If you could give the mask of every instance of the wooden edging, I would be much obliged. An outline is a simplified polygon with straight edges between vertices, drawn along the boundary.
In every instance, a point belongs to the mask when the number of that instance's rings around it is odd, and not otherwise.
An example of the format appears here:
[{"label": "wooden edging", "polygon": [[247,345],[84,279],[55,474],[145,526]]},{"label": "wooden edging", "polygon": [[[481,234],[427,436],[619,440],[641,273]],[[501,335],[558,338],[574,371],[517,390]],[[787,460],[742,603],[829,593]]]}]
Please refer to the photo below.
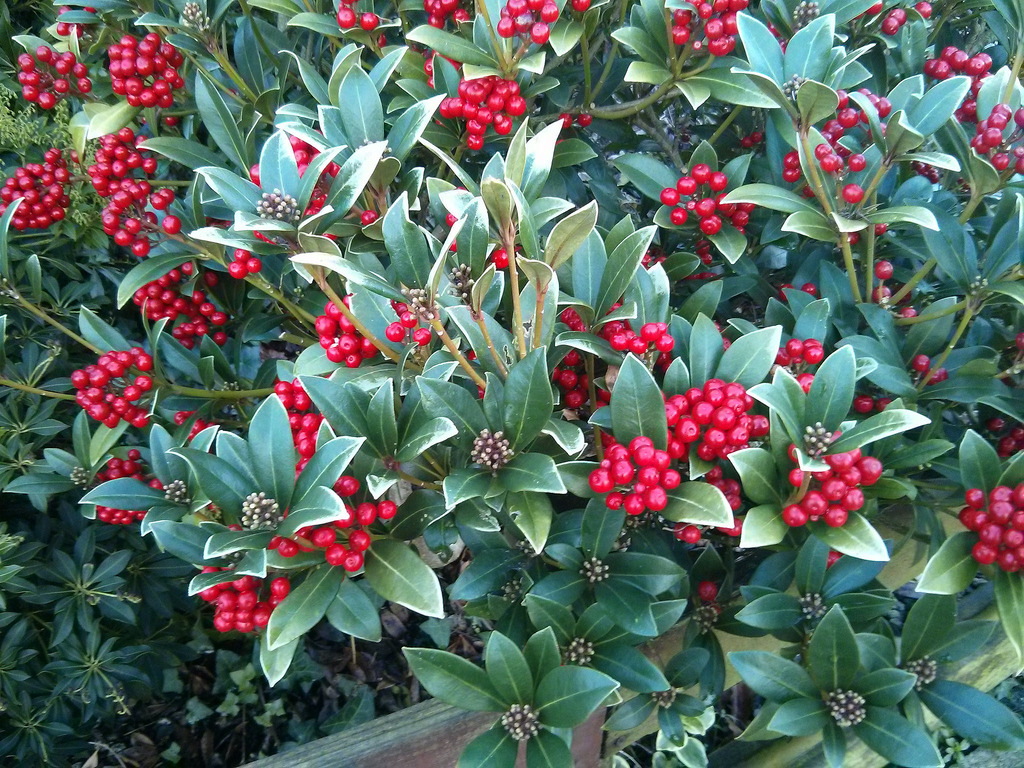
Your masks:
[{"label": "wooden edging", "polygon": [[[425,768],[454,768],[465,745],[494,722],[494,713],[472,713],[432,700],[380,718],[366,724],[248,764],[247,768],[376,768],[396,764]],[[770,742],[737,742],[735,749],[716,752],[720,764],[730,768],[784,765],[788,768],[816,768],[822,764],[819,740],[811,737]],[[574,732],[572,751],[576,768],[593,768],[610,764],[614,755],[626,746],[658,730],[656,717],[629,731],[606,733],[601,730],[606,710],[600,710]],[[912,511],[903,510],[888,517],[882,533],[900,544],[878,578],[887,588],[896,589],[919,575],[928,556],[927,545],[912,538]],[[1016,653],[1000,632],[983,651],[961,666],[950,678],[966,682],[986,691],[1017,671]],[[660,667],[682,649],[686,626],[685,622],[640,648]],[[726,653],[742,650],[779,651],[784,643],[771,636],[745,637],[723,634],[718,636]],[[886,763],[857,742],[851,742],[847,758],[859,768],[876,768]],[[739,683],[739,676],[728,662],[726,666],[726,688]],[[994,608],[990,608],[978,618],[995,618]],[[956,528],[954,517],[944,521]]]}]

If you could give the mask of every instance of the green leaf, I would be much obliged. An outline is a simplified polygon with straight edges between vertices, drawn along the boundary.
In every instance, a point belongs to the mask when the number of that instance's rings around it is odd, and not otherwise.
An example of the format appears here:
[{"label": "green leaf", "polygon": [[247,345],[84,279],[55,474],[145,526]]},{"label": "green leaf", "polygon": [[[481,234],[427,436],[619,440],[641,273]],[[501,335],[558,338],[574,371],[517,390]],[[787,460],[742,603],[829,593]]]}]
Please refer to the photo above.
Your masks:
[{"label": "green leaf", "polygon": [[422,398],[423,408],[434,417],[446,417],[459,429],[459,442],[467,448],[471,446],[472,442],[488,425],[479,402],[465,388],[451,382],[421,377],[416,381]]},{"label": "green leaf", "polygon": [[809,670],[813,679],[824,690],[830,691],[849,688],[860,666],[859,651],[854,633],[847,618],[839,606],[833,606],[819,623],[812,636],[809,646]]},{"label": "green leaf", "polygon": [[592,502],[585,511],[580,526],[580,547],[586,556],[591,557],[603,558],[611,551],[615,541],[622,530],[625,517],[624,510],[607,510],[603,504]]},{"label": "green leaf", "polygon": [[748,14],[737,14],[738,32],[742,42],[744,51],[752,69],[769,77],[778,84],[782,84],[788,73],[784,69],[784,56],[779,42],[764,24]]},{"label": "green leaf", "polygon": [[1024,581],[1015,574],[1006,573],[1000,569],[995,574],[995,597],[1001,625],[1004,632],[1017,652],[1018,668],[1024,668]]},{"label": "green leaf", "polygon": [[533,699],[533,681],[531,671],[523,654],[516,643],[497,631],[489,634],[485,652],[485,659],[487,675],[498,694],[508,704],[517,703],[530,704]]},{"label": "green leaf", "polygon": [[527,492],[509,493],[505,501],[505,507],[513,522],[526,538],[534,552],[541,552],[545,546],[554,516],[554,509],[549,496],[545,493]]},{"label": "green leaf", "polygon": [[388,134],[388,139],[391,156],[403,162],[416,145],[433,118],[438,107],[445,97],[441,95],[419,102],[404,110],[401,115],[397,118]]},{"label": "green leaf", "polygon": [[595,593],[598,604],[618,626],[633,634],[654,638],[658,633],[658,626],[654,619],[651,605],[652,599],[647,591],[634,586],[628,580],[615,578],[596,584]]},{"label": "green leaf", "polygon": [[462,63],[486,67],[496,67],[497,63],[494,58],[476,45],[461,37],[445,31],[428,26],[418,26],[406,35],[406,41],[419,43],[437,52],[446,57]]},{"label": "green leaf", "polygon": [[874,751],[889,761],[908,768],[941,768],[944,763],[927,732],[890,710],[874,706],[868,706],[866,719],[853,727],[854,733]]},{"label": "green leaf", "polygon": [[86,136],[87,140],[95,140],[106,134],[116,133],[120,129],[132,123],[141,111],[141,108],[132,106],[126,101],[119,101],[112,105],[102,102],[88,102],[83,105],[83,111],[89,118]]},{"label": "green leaf", "polygon": [[573,758],[570,749],[565,740],[551,731],[541,730],[527,742],[527,747],[526,751],[529,768],[561,768],[572,764]]},{"label": "green leaf", "polygon": [[939,680],[921,689],[919,695],[922,701],[932,712],[957,733],[980,747],[998,750],[1010,750],[1020,753],[1024,748],[1024,725],[1012,711],[994,698],[969,685],[949,680]]},{"label": "green leaf", "polygon": [[862,694],[868,703],[877,706],[892,706],[903,700],[915,686],[917,682],[916,674],[893,668],[882,668],[863,676],[853,684],[853,689]]},{"label": "green leaf", "polygon": [[924,136],[933,135],[951,118],[971,87],[971,79],[965,76],[955,76],[933,85],[910,110],[908,116],[916,131]]},{"label": "green leaf", "polygon": [[403,543],[390,539],[376,540],[366,553],[365,570],[367,581],[380,596],[428,616],[444,617],[442,593],[436,575],[416,553]]},{"label": "green leaf", "polygon": [[623,687],[640,693],[664,690],[670,686],[664,674],[645,656],[637,649],[626,645],[608,644],[599,644],[589,665],[618,681]]},{"label": "green leaf", "polygon": [[595,670],[572,666],[562,666],[551,671],[540,680],[536,690],[535,703],[539,721],[547,727],[566,728],[574,727],[585,721],[609,695],[619,687],[619,683],[602,673]]},{"label": "green leaf", "polygon": [[217,88],[210,81],[210,75],[200,69],[196,75],[194,95],[197,109],[203,125],[216,145],[242,172],[247,173],[250,167],[249,154],[239,121],[231,112]]},{"label": "green leaf", "polygon": [[340,110],[340,117],[344,132],[353,147],[359,147],[368,143],[384,139],[384,120],[380,97],[376,87],[370,77],[361,67],[354,66],[349,69],[341,80],[339,94],[339,104],[343,104],[344,108]]},{"label": "green leaf", "polygon": [[929,560],[919,580],[916,588],[919,592],[946,595],[954,595],[967,587],[977,572],[978,566],[972,555],[972,549],[977,540],[977,535],[967,531],[961,531],[950,536]]},{"label": "green leaf", "polygon": [[788,43],[784,57],[783,77],[788,78],[795,74],[809,80],[822,80],[829,65],[836,22],[835,17],[828,13],[813,20],[797,32]]},{"label": "green leaf", "polygon": [[650,245],[658,227],[650,226],[636,231],[627,236],[610,254],[601,277],[600,286],[594,307],[596,317],[602,317],[623,294],[633,277]]},{"label": "green leaf", "polygon": [[537,629],[551,628],[559,644],[566,645],[572,640],[575,635],[576,622],[571,611],[561,603],[533,594],[527,594],[523,602],[531,622]]},{"label": "green leaf", "polygon": [[[859,423],[852,429],[844,433],[829,446],[829,454],[845,452],[877,440],[931,423],[931,418],[913,411],[890,408]],[[808,401],[808,413],[814,406],[814,383]],[[816,374],[815,383],[819,379]]]},{"label": "green leaf", "polygon": [[[146,509],[157,503],[164,501],[164,493],[135,478],[124,477],[105,482],[87,492],[80,500],[81,504],[96,504],[119,509]],[[14,492],[27,492],[14,488]],[[9,485],[4,491],[12,491]],[[27,475],[28,479],[34,475]]]},{"label": "green leaf", "polygon": [[538,453],[521,453],[515,457],[499,471],[497,479],[504,489],[511,492],[527,491],[560,494],[568,492],[553,460],[549,455]]},{"label": "green leaf", "polygon": [[789,215],[781,227],[782,231],[789,232],[794,232],[819,241],[832,243],[836,242],[837,234],[831,221],[818,211],[800,210]]},{"label": "green leaf", "polygon": [[242,502],[247,495],[255,491],[248,477],[228,461],[205,452],[187,448],[174,449],[173,454],[181,457],[188,463],[196,478],[198,485],[214,504],[230,515],[240,515]]},{"label": "green leaf", "polygon": [[249,427],[251,439],[249,443],[254,462],[254,470],[260,483],[277,502],[282,510],[287,509],[291,503],[295,480],[295,467],[297,459],[287,411],[278,396],[270,396],[265,399],[253,416]]},{"label": "green leaf", "polygon": [[395,457],[399,462],[406,462],[414,460],[429,448],[459,434],[458,429],[449,418],[437,417],[422,424],[418,429],[403,442],[396,452]]},{"label": "green leaf", "polygon": [[767,651],[737,651],[728,654],[729,660],[746,684],[757,693],[772,701],[784,702],[798,698],[820,699],[819,691],[812,681],[806,670],[794,662]]},{"label": "green leaf", "polygon": [[547,365],[545,348],[537,348],[511,367],[504,385],[503,424],[506,438],[510,441],[513,450],[520,449],[532,442],[550,418],[554,405],[554,398]]},{"label": "green leaf", "polygon": [[381,638],[381,623],[377,609],[364,590],[355,582],[347,578],[341,585],[335,598],[326,611],[327,620],[340,632],[372,642],[379,642]]},{"label": "green leaf", "polygon": [[620,368],[613,391],[610,404],[613,431],[619,443],[626,444],[636,436],[646,436],[652,440],[656,449],[664,450],[667,445],[668,428],[664,408],[664,399],[656,382],[644,364],[630,353]]},{"label": "green leaf", "polygon": [[832,528],[822,523],[812,525],[811,529],[816,536],[838,552],[864,560],[879,561],[887,561],[890,556],[883,540],[867,519],[857,512],[851,512],[846,523],[839,528]]},{"label": "green leaf", "polygon": [[883,223],[889,224],[902,223],[912,223],[931,230],[938,230],[938,224],[933,213],[926,208],[919,206],[892,206],[865,215],[866,219],[874,224]]},{"label": "green leaf", "polygon": [[432,696],[457,708],[475,711],[502,711],[507,708],[485,672],[470,661],[442,650],[422,648],[405,648],[404,654],[414,675]]},{"label": "green leaf", "polygon": [[744,548],[761,547],[768,547],[780,543],[789,531],[789,526],[782,520],[782,507],[778,504],[765,504],[752,507],[745,515],[741,532],[740,546]]},{"label": "green leaf", "polygon": [[959,465],[963,487],[981,489],[987,495],[999,482],[1001,462],[996,451],[983,437],[973,430],[968,429],[965,433],[959,448]]},{"label": "green leaf", "polygon": [[543,678],[547,673],[561,665],[561,657],[554,633],[551,628],[546,628],[532,634],[523,647],[523,651],[532,672],[535,680]]},{"label": "green leaf", "polygon": [[458,763],[458,768],[478,768],[482,766],[510,766],[515,763],[519,748],[519,744],[500,723],[496,724],[472,740],[461,753]]},{"label": "green leaf", "polygon": [[598,216],[597,201],[592,201],[585,206],[574,211],[556,223],[546,241],[544,256],[545,263],[557,270],[562,264],[566,263],[583,244],[594,229]]},{"label": "green leaf", "polygon": [[773,631],[794,627],[803,617],[800,601],[796,596],[780,593],[773,593],[764,595],[755,599],[741,609],[736,615],[736,619],[750,626]]},{"label": "green leaf", "polygon": [[797,91],[797,107],[804,124],[810,125],[834,114],[837,110],[839,103],[838,94],[832,89],[815,80],[807,79],[800,86]]},{"label": "green leaf", "polygon": [[274,609],[267,627],[267,642],[270,650],[275,650],[297,639],[315,626],[324,616],[328,608],[337,595],[342,581],[345,577],[344,569],[324,564],[313,569],[302,583],[297,587]]},{"label": "green leaf", "polygon": [[230,171],[216,166],[209,166],[197,169],[197,173],[201,175],[207,184],[222,200],[229,209],[255,214],[262,195],[261,189],[247,179],[243,179]]},{"label": "green leaf", "polygon": [[[738,473],[744,495],[757,504],[780,504],[782,500],[778,491],[778,473],[774,458],[767,450],[760,448],[747,448],[729,454],[728,458]],[[743,524],[746,528],[747,521]]]},{"label": "green leaf", "polygon": [[612,165],[618,170],[627,181],[631,183],[647,197],[652,200],[659,201],[662,190],[666,188],[674,188],[678,179],[677,173],[652,156],[643,154],[623,154],[611,161]]},{"label": "green leaf", "polygon": [[900,644],[901,656],[905,661],[918,659],[932,654],[933,650],[943,642],[956,623],[956,599],[951,595],[926,594],[911,607],[905,621]]},{"label": "green leaf", "polygon": [[739,187],[729,192],[722,201],[724,204],[751,203],[772,210],[788,213],[794,213],[798,211],[806,211],[817,212],[816,208],[806,199],[789,190],[771,184],[761,183],[754,183]]},{"label": "green leaf", "polygon": [[671,521],[709,525],[719,527],[732,527],[735,523],[730,505],[720,490],[706,482],[692,481],[683,483],[668,493],[668,505],[661,512],[662,516]]},{"label": "green leaf", "polygon": [[82,306],[79,311],[79,331],[86,340],[104,351],[121,350],[129,349],[132,345],[115,329],[103,320],[86,306]]},{"label": "green leaf", "polygon": [[[724,352],[718,364],[715,376],[727,382],[737,382],[748,388],[764,381],[774,364],[781,338],[781,326],[776,326],[758,330],[739,337]],[[815,377],[816,382],[820,371]]]},{"label": "green leaf", "polygon": [[785,702],[776,711],[767,725],[769,730],[789,736],[808,736],[821,731],[831,719],[823,703],[823,701],[801,698]]},{"label": "green leaf", "polygon": [[828,431],[836,431],[843,420],[847,418],[852,405],[856,383],[856,357],[852,347],[845,346],[839,348],[823,361],[815,374],[808,394],[805,419],[807,424],[813,425],[820,421]]},{"label": "green leaf", "polygon": [[295,482],[293,501],[298,505],[305,495],[315,488],[320,487],[332,488],[358,451],[365,439],[346,436],[332,439],[318,446],[316,451],[303,468]]}]

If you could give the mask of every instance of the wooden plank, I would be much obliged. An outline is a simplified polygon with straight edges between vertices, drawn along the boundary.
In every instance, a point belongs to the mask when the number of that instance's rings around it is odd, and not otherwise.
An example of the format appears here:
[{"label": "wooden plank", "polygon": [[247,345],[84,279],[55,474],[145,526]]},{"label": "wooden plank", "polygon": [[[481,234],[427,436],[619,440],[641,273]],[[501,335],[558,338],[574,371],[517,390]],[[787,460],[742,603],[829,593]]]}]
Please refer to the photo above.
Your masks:
[{"label": "wooden plank", "polygon": [[[346,731],[308,743],[284,753],[250,763],[244,768],[382,768],[386,766],[407,765],[416,768],[453,768],[466,744],[489,727],[496,717],[495,713],[472,713],[456,709],[435,700],[430,700]],[[599,765],[604,713],[602,709],[574,731],[572,750],[575,768],[595,768]],[[522,749],[518,764],[525,767],[525,758]]]}]

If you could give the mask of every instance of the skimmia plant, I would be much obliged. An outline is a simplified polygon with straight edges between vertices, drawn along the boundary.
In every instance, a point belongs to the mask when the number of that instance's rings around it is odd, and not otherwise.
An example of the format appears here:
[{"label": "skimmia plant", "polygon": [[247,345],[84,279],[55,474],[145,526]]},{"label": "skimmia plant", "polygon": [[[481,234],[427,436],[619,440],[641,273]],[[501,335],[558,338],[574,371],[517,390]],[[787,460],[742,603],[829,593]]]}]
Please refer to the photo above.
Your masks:
[{"label": "skimmia plant", "polygon": [[[568,765],[572,728],[609,705],[608,730],[631,730],[656,713],[664,745],[699,765],[714,700],[733,670],[763,700],[747,739],[822,734],[827,763],[839,767],[853,738],[900,766],[941,766],[927,711],[974,744],[1024,750],[1024,727],[1001,703],[946,674],[990,636],[996,622],[956,621],[956,596],[980,574],[993,582],[1002,630],[1024,663],[1024,92],[1024,4],[850,0],[561,0],[346,0],[90,1],[3,18],[0,141],[6,180],[0,188],[0,488],[47,515],[76,502],[93,533],[48,569],[28,566],[49,529],[14,513],[0,539],[0,750],[28,761],[102,716],[100,701],[123,700],[131,676],[123,571],[156,554],[192,578],[145,594],[166,612],[197,611],[208,629],[250,636],[269,682],[283,679],[309,631],[323,621],[350,636],[377,641],[382,600],[434,617],[465,613],[486,632],[483,666],[442,649],[408,648],[408,666],[431,696],[496,718],[462,755],[464,766],[513,765],[521,747],[530,766]],[[907,622],[894,624],[889,558],[921,543],[930,551]],[[47,582],[73,582],[49,627],[29,606],[59,599]],[[671,632],[679,654],[662,666],[641,650]],[[70,681],[57,692],[24,683],[39,670]],[[733,635],[764,638],[764,650],[728,652]]]}]

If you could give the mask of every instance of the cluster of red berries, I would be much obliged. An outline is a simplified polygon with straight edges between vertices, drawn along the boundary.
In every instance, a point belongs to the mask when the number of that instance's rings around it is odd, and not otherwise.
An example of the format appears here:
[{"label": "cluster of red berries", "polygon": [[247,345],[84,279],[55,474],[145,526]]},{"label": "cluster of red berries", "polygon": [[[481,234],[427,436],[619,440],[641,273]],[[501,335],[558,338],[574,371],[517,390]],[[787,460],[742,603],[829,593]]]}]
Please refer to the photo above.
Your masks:
[{"label": "cluster of red berries", "polygon": [[[58,12],[58,19],[55,30],[57,36],[64,37],[74,34],[80,39],[85,31],[84,27],[88,25],[80,24],[71,24],[59,20],[59,15],[75,10],[69,6],[62,6]],[[96,13],[96,8],[87,6],[79,9],[91,13]]]},{"label": "cluster of red berries", "polygon": [[74,53],[70,52],[58,53],[48,46],[38,46],[34,57],[26,52],[18,56],[18,80],[22,87],[22,94],[26,101],[37,103],[41,108],[48,110],[54,108],[59,101],[68,96],[81,96],[91,92],[92,86],[87,67],[78,61]]},{"label": "cluster of red berries", "polygon": [[639,334],[632,330],[628,321],[618,321],[609,323],[602,327],[601,333],[616,351],[627,351],[641,357],[652,351],[667,353],[672,350],[675,344],[674,339],[668,331],[668,324],[662,322],[642,324]]},{"label": "cluster of red berries", "polygon": [[340,28],[345,30],[354,28],[357,24],[365,31],[370,32],[377,28],[380,22],[379,16],[372,12],[365,12],[358,15],[352,6],[359,0],[341,0],[339,6],[336,18]]},{"label": "cluster of red berries", "polygon": [[1024,143],[1018,143],[1024,136],[1024,108],[1019,108],[1014,112],[1009,105],[1001,103],[994,105],[988,117],[981,120],[975,125],[976,133],[969,143],[981,156],[987,156],[992,165],[999,171],[1006,171],[1014,161],[1014,173],[1024,173]]},{"label": "cluster of red berries", "polygon": [[[811,521],[823,520],[829,527],[840,527],[847,522],[849,513],[861,509],[865,500],[861,488],[874,485],[883,474],[883,465],[877,458],[862,455],[860,448],[850,451],[821,457],[830,468],[824,471],[808,473],[798,468],[791,470],[788,477],[789,482],[801,494],[798,499],[783,508],[782,520],[791,527],[800,527]],[[796,463],[795,445],[789,448],[790,459]]]},{"label": "cluster of red berries", "polygon": [[419,321],[416,315],[410,311],[405,303],[392,300],[391,306],[400,320],[390,323],[385,330],[385,336],[389,341],[406,343],[413,342],[423,348],[431,342],[431,329],[426,327],[419,327]]},{"label": "cluster of red berries", "polygon": [[[270,582],[268,599],[263,602],[258,598],[264,582],[250,575],[245,575],[235,580],[218,584],[201,591],[199,595],[204,601],[216,604],[213,624],[216,630],[223,633],[235,630],[245,633],[253,631],[257,627],[265,627],[269,621],[273,610],[290,593],[291,585],[287,577],[277,577]],[[221,572],[228,569],[206,566],[202,568],[203,573]]]},{"label": "cluster of red berries", "polygon": [[[560,401],[566,408],[577,410],[584,406],[588,399],[588,392],[589,380],[585,371],[585,365],[581,355],[575,350],[570,350],[558,365],[552,369],[552,380],[561,393]],[[597,407],[601,407],[610,400],[610,393],[606,390],[598,388],[596,392],[598,397]]]},{"label": "cluster of red berries", "polygon": [[[340,168],[337,163],[331,162],[326,166],[317,182],[303,215],[307,217],[320,212],[326,202],[329,189]],[[295,136],[289,136],[288,140],[295,160],[300,178],[303,177],[310,164],[320,153],[319,149],[305,141]],[[255,163],[249,170],[250,181],[257,186],[261,186],[259,163]]]},{"label": "cluster of red berries", "polygon": [[880,25],[880,29],[883,34],[890,36],[896,35],[902,27],[907,23],[908,17],[906,10],[900,7],[895,7],[890,10],[883,19]]},{"label": "cluster of red berries", "polygon": [[934,166],[918,161],[912,161],[911,166],[912,170],[919,175],[923,176],[934,184],[940,183],[941,175],[941,170]]},{"label": "cluster of red berries", "polygon": [[559,116],[562,121],[564,131],[572,128],[574,120],[579,127],[585,128],[591,125],[593,120],[592,115],[585,113],[581,113],[574,116],[569,113],[563,113]]},{"label": "cluster of red berries", "polygon": [[948,379],[948,371],[944,368],[939,368],[932,372],[932,367],[931,360],[927,355],[919,354],[912,358],[910,365],[911,370],[923,377],[929,376],[927,384],[934,384]]},{"label": "cluster of red berries", "polygon": [[740,140],[740,146],[746,149],[749,149],[761,143],[764,139],[764,135],[762,131],[758,130],[744,136]]},{"label": "cluster of red berries", "polygon": [[[660,197],[662,204],[673,208],[670,214],[671,223],[678,226],[686,223],[691,212],[699,218],[699,228],[706,235],[714,235],[720,231],[723,223],[723,216],[729,219],[733,227],[743,233],[754,207],[751,203],[729,204],[721,203],[728,181],[726,174],[720,171],[713,172],[708,164],[698,163],[691,168],[689,175],[680,177],[674,188],[668,187],[662,190]],[[682,198],[691,198],[682,204]]]},{"label": "cluster of red berries", "polygon": [[482,148],[487,127],[492,125],[497,135],[508,135],[513,127],[512,118],[523,115],[526,110],[526,101],[520,94],[519,84],[514,80],[507,80],[495,75],[473,80],[462,79],[458,87],[458,96],[444,99],[439,106],[439,114],[446,119],[464,119],[466,123],[466,144],[469,149],[478,150]]},{"label": "cluster of red berries", "polygon": [[[95,363],[72,372],[70,379],[76,391],[75,400],[90,417],[113,429],[122,419],[138,429],[147,426],[150,420],[145,408],[135,405],[152,387],[153,381],[146,373],[153,369],[153,358],[138,346],[126,351],[113,351],[101,355]],[[132,376],[133,370],[139,373]]]},{"label": "cluster of red berries", "polygon": [[423,7],[427,15],[427,23],[431,26],[439,29],[444,27],[447,19],[451,18],[456,23],[469,21],[471,17],[469,11],[460,4],[461,0],[423,0]]},{"label": "cluster of red berries", "polygon": [[[329,360],[335,363],[343,363],[350,368],[357,368],[364,360],[373,358],[378,351],[371,341],[359,334],[352,323],[331,300],[325,306],[325,314],[318,316],[315,322],[315,329],[319,337],[319,342]],[[350,304],[350,295],[342,299],[347,309]]]},{"label": "cluster of red berries", "polygon": [[[181,221],[176,215],[164,214],[160,219],[155,212],[146,210],[147,204],[157,211],[164,211],[174,202],[175,194],[170,188],[153,189],[146,177],[157,171],[157,161],[150,153],[138,147],[145,139],[126,126],[115,133],[101,136],[94,163],[86,169],[97,195],[110,199],[100,216],[104,232],[113,238],[116,244],[129,248],[136,257],[143,258],[150,253],[151,237],[161,230],[168,235],[177,235],[181,230]],[[142,174],[142,179],[134,175],[136,171]]]},{"label": "cluster of red berries", "polygon": [[[397,505],[388,499],[378,503],[364,502],[354,507],[346,506],[343,517],[327,525],[303,528],[297,532],[294,539],[275,536],[268,545],[268,549],[276,550],[282,557],[290,558],[302,551],[310,552],[319,549],[323,550],[325,561],[332,566],[340,566],[353,573],[362,568],[364,561],[364,553],[372,543],[372,536],[364,529],[375,523],[377,519],[388,520],[394,517],[397,512]],[[359,482],[354,477],[346,476],[340,479],[334,489],[342,496],[350,496],[358,490]],[[338,531],[345,531],[345,542],[338,541]]]},{"label": "cluster of red berries", "polygon": [[[1000,437],[996,447],[998,455],[1003,458],[1013,456],[1020,451],[1024,451],[1024,424],[1018,423],[1009,429],[1006,434]],[[1007,428],[1006,421],[999,416],[988,420],[986,425],[990,431],[997,435]]]},{"label": "cluster of red berries", "polygon": [[324,416],[312,411],[313,403],[299,380],[290,381],[277,381],[274,385],[274,392],[289,413],[289,423],[294,444],[299,458],[296,468],[299,472],[315,453],[318,432]]},{"label": "cluster of red berries", "polygon": [[[687,0],[695,9],[674,9],[672,17],[672,26],[670,32],[674,46],[681,46],[691,44],[694,51],[699,51],[706,46],[710,56],[726,56],[735,49],[737,30],[736,15],[748,7],[750,0]],[[704,40],[699,39],[702,31]]]},{"label": "cluster of red berries", "polygon": [[589,475],[589,486],[594,493],[605,494],[605,505],[612,510],[623,508],[628,515],[638,515],[648,510],[659,512],[668,505],[668,491],[678,487],[682,479],[679,471],[670,468],[671,458],[667,451],[655,449],[651,439],[644,436],[634,437],[627,447],[618,443],[609,435],[602,433],[605,446],[605,456],[598,467]]},{"label": "cluster of red berries", "polygon": [[970,530],[978,533],[979,541],[972,547],[972,556],[981,565],[996,563],[1004,572],[1017,572],[1024,564],[1024,482],[1013,488],[1006,486],[997,486],[990,491],[987,497],[983,490],[976,488],[968,489],[965,496],[966,506],[959,514],[960,522]]},{"label": "cluster of red berries", "polygon": [[[799,289],[810,296],[817,297],[819,292],[816,284],[809,282],[801,285]],[[786,290],[788,289],[792,289],[796,286],[790,283],[783,283],[779,285],[779,297],[781,301],[787,301]]]},{"label": "cluster of red berries", "polygon": [[[145,479],[142,471],[141,454],[137,449],[130,449],[127,453],[127,459],[113,457],[108,460],[105,467],[96,473],[96,481],[101,482],[122,478],[133,478],[141,481]],[[127,525],[143,519],[148,510],[125,510],[96,505],[96,518],[102,522],[120,525]],[[147,483],[150,487],[162,490],[163,486],[158,479],[152,479]]]},{"label": "cluster of red berries", "polygon": [[[32,163],[16,169],[14,175],[6,179],[0,190],[0,216],[4,213],[10,204],[19,199],[24,200],[12,217],[11,224],[15,230],[44,229],[65,218],[71,200],[63,185],[71,179],[65,159],[60,149],[51,148],[44,153],[44,163]],[[72,159],[76,161],[77,155],[72,152]]]},{"label": "cluster of red berries", "polygon": [[[186,262],[178,269],[174,269],[136,291],[132,301],[141,308],[149,320],[156,321],[166,318],[173,322],[184,317],[182,322],[172,329],[172,336],[188,349],[193,349],[196,339],[210,334],[211,327],[219,327],[225,325],[228,319],[227,314],[218,310],[202,290],[194,290],[186,296],[180,292],[182,280],[195,274],[195,265],[191,262]],[[218,279],[216,273],[206,271],[202,276],[207,287],[215,287]],[[211,334],[212,340],[220,346],[227,342],[227,334],[221,330]]]},{"label": "cluster of red berries", "polygon": [[[840,88],[837,92],[839,100],[836,117],[827,121],[822,129],[822,135],[839,155],[845,157],[850,155],[853,151],[838,143],[847,131],[858,126],[867,127],[869,123],[868,115],[862,110],[850,104],[849,94]],[[878,96],[866,88],[860,88],[857,93],[864,94],[877,112],[880,120],[885,120],[892,111],[892,104],[887,98]]]},{"label": "cluster of red berries", "polygon": [[956,75],[964,75],[972,78],[972,94],[968,98],[976,97],[977,91],[973,86],[977,82],[980,89],[980,81],[988,77],[993,61],[987,53],[982,52],[973,56],[955,46],[947,46],[941,52],[938,58],[925,60],[923,67],[923,74],[938,80],[944,80]]},{"label": "cluster of red berries", "polygon": [[[196,418],[191,427],[188,437],[189,441],[193,439],[197,434],[211,425],[211,422],[208,422],[201,418]],[[177,411],[173,417],[173,421],[178,427],[184,424],[195,415],[196,411]]]},{"label": "cluster of red berries", "polygon": [[520,37],[523,43],[528,39],[535,44],[544,45],[550,37],[550,26],[559,18],[560,12],[554,0],[507,0],[506,4],[500,8],[500,18],[497,24],[497,33],[504,38]]},{"label": "cluster of red berries", "polygon": [[126,35],[108,48],[109,68],[112,89],[115,94],[125,96],[130,106],[150,108],[154,107],[169,108],[173,105],[174,91],[184,87],[184,80],[178,70],[184,60],[182,54],[171,44],[163,41],[157,33],[149,33],[140,41],[132,35]]},{"label": "cluster of red berries", "polygon": [[237,248],[233,252],[233,260],[227,267],[229,275],[236,279],[242,279],[251,274],[258,274],[262,269],[262,261],[248,250]]},{"label": "cluster of red berries", "polygon": [[665,405],[670,434],[668,452],[672,458],[685,460],[691,445],[696,443],[696,453],[701,460],[710,461],[723,458],[736,451],[749,446],[750,439],[768,435],[769,426],[768,419],[760,415],[749,415],[754,406],[754,401],[741,384],[724,382],[720,379],[709,379],[702,388],[692,387],[685,394],[669,396]]},{"label": "cluster of red berries", "polygon": [[867,414],[873,411],[881,412],[891,404],[892,398],[889,397],[875,398],[869,395],[859,395],[854,398],[853,405],[853,409],[856,413],[863,414]]},{"label": "cluster of red berries", "polygon": [[793,338],[780,347],[776,356],[776,364],[796,370],[802,370],[805,365],[817,365],[823,361],[825,354],[821,342],[814,338],[804,340]]}]

